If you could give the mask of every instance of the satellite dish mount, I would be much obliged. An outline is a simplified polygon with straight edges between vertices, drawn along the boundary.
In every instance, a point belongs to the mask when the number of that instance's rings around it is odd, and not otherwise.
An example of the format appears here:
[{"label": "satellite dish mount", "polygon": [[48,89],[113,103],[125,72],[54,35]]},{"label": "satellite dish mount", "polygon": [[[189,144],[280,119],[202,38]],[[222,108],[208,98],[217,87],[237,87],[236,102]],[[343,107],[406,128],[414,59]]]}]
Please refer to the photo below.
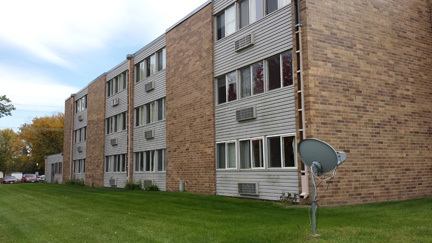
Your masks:
[{"label": "satellite dish mount", "polygon": [[312,210],[313,218],[312,216],[313,226],[313,235],[316,235],[316,219],[315,215],[316,207],[316,193],[315,176],[320,176],[331,171],[335,169],[346,160],[346,154],[342,152],[335,151],[330,145],[320,140],[316,139],[305,139],[299,143],[298,147],[298,151],[301,159],[304,164],[311,170],[312,194]]}]

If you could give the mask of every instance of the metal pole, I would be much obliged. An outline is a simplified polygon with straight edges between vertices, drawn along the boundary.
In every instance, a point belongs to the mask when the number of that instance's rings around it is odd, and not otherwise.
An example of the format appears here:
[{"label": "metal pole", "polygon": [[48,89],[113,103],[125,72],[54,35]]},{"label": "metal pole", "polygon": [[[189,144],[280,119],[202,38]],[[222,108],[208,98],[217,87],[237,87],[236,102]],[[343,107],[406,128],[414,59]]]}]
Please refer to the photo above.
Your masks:
[{"label": "metal pole", "polygon": [[311,166],[311,172],[312,192],[312,217],[313,235],[317,234],[316,233],[316,219],[315,215],[316,205],[316,200],[315,195],[316,197],[315,186],[315,182],[314,177],[315,175]]}]

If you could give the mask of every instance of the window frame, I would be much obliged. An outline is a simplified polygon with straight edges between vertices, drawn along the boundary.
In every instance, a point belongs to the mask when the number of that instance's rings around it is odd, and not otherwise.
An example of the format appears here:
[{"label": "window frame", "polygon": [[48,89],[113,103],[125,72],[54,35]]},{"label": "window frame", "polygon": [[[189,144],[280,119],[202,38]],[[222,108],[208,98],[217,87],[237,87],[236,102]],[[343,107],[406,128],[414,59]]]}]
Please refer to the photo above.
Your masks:
[{"label": "window frame", "polygon": [[[266,169],[266,152],[264,148],[265,146],[265,141],[264,136],[257,136],[259,137],[246,138],[242,139],[238,139],[239,153],[239,163],[241,161],[241,157],[240,145],[241,141],[249,141],[249,162],[250,168],[241,168],[240,164],[238,169],[243,170],[259,170]],[[261,140],[262,142],[262,147],[263,163],[263,167],[255,167],[253,161],[253,145],[252,141],[256,141],[254,140]]]},{"label": "window frame", "polygon": [[[216,145],[216,170],[227,171],[238,170],[236,169],[240,166],[238,164],[239,160],[238,156],[239,157],[237,145],[237,140],[228,140],[226,141],[217,142]],[[228,144],[232,144],[230,143],[234,143],[235,162],[235,166],[233,169],[232,167],[228,168]],[[218,168],[219,163],[218,159],[218,154],[219,154],[217,150],[218,146],[218,144],[224,144],[225,146],[225,151],[224,168]]]},{"label": "window frame", "polygon": [[[295,133],[292,133],[288,134],[272,135],[266,136],[266,147],[267,153],[266,157],[267,161],[267,168],[270,169],[280,170],[281,169],[297,169],[298,162],[297,159],[297,140],[296,135]],[[268,141],[269,138],[274,138],[279,136],[280,148],[281,167],[270,167],[270,157],[269,159],[270,153],[270,144]],[[284,164],[285,159],[283,138],[285,138],[286,137],[293,137],[293,141],[295,145],[293,148],[294,166],[290,167],[286,167]]]}]

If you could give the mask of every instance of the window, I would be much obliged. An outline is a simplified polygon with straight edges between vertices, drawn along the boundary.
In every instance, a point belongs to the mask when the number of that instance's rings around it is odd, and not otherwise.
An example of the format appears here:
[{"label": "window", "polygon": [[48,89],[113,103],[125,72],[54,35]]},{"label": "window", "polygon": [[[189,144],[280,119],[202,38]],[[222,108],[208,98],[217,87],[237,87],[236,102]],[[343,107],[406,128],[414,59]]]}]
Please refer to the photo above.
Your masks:
[{"label": "window", "polygon": [[283,79],[283,86],[288,86],[293,84],[293,79],[292,60],[292,52],[287,52],[283,54],[282,55],[282,61]]},{"label": "window", "polygon": [[249,15],[249,0],[244,0],[240,2],[239,3],[239,16],[240,14],[239,21],[240,21],[239,26],[240,24],[239,28],[242,28],[248,25],[249,25],[250,20]]},{"label": "window", "polygon": [[75,112],[77,113],[83,111],[87,108],[87,95],[86,95],[82,97],[75,102],[75,107],[76,111]]},{"label": "window", "polygon": [[241,87],[240,94],[241,98],[243,98],[251,95],[251,70],[249,66],[240,70],[240,81]]},{"label": "window", "polygon": [[291,136],[285,136],[287,137],[279,136],[274,137],[267,137],[268,150],[269,168],[278,168],[295,167],[295,153],[296,149],[295,137]]},{"label": "window", "polygon": [[158,71],[160,71],[166,68],[166,48],[163,48],[163,49],[157,52],[158,66]]},{"label": "window", "polygon": [[161,120],[165,120],[166,118],[166,99],[164,98],[157,100],[158,108],[158,118],[156,119]]},{"label": "window", "polygon": [[[242,68],[238,70],[239,84],[239,98],[243,98],[262,93],[266,90],[271,90],[292,85],[293,85],[292,53],[291,51],[290,51],[269,58],[264,62],[262,61]],[[216,79],[217,104],[225,103],[228,101],[232,101],[237,99],[237,71],[235,71],[217,78]],[[266,67],[264,70],[264,63],[266,63]]]},{"label": "window", "polygon": [[146,124],[148,124],[156,121],[155,116],[155,114],[156,102],[154,101],[145,105],[146,113]]},{"label": "window", "polygon": [[73,163],[73,171],[76,175],[77,174],[85,173],[86,161],[85,159],[81,159],[79,160],[74,160]]},{"label": "window", "polygon": [[228,101],[232,101],[237,99],[237,76],[236,71],[230,73],[219,78],[217,78],[218,104],[225,103],[228,99]]},{"label": "window", "polygon": [[145,171],[151,172],[154,171],[155,153],[155,151],[146,151],[145,154]]},{"label": "window", "polygon": [[232,101],[237,99],[236,81],[237,77],[236,78],[236,73],[235,71],[226,75],[227,82],[228,94],[228,101]]},{"label": "window", "polygon": [[137,71],[137,82],[143,79],[144,79],[145,75],[145,62],[144,61],[140,62],[136,67]]},{"label": "window", "polygon": [[106,133],[108,134],[125,130],[127,129],[127,112],[124,112],[117,115],[107,118],[106,119]]},{"label": "window", "polygon": [[166,149],[159,149],[161,150],[157,150],[157,156],[158,164],[157,171],[166,171]]},{"label": "window", "polygon": [[217,146],[217,169],[235,169],[236,167],[236,143],[234,142],[229,142],[225,143],[218,143]]},{"label": "window", "polygon": [[267,60],[268,80],[268,90],[271,90],[282,87],[281,86],[281,81],[280,62],[280,55],[272,57],[268,59]]},{"label": "window", "polygon": [[258,139],[242,140],[240,142],[240,168],[242,169],[259,168],[264,168],[263,144],[263,140],[260,138],[256,138]]},{"label": "window", "polygon": [[[52,168],[54,174],[62,174],[62,162],[56,162],[58,163],[53,163],[51,168]],[[75,164],[75,161],[74,162]]]},{"label": "window", "polygon": [[238,27],[236,24],[236,13],[234,5],[220,12],[216,17],[216,40],[221,39],[235,32],[237,28],[240,29],[262,18],[266,15],[271,13],[289,4],[291,0],[240,0],[237,4],[238,22],[239,20]]},{"label": "window", "polygon": [[257,94],[265,92],[264,91],[264,73],[263,62],[259,62],[257,63],[252,65],[252,82],[253,94]]},{"label": "window", "polygon": [[136,108],[135,109],[135,126],[140,126],[146,124],[152,123],[161,120],[165,120],[166,118],[166,98],[162,98],[162,99],[157,100]]},{"label": "window", "polygon": [[106,156],[105,159],[105,172],[110,173],[122,173],[127,171],[127,158],[126,154],[117,154],[119,155],[114,155]]},{"label": "window", "polygon": [[249,13],[250,19],[250,23],[252,23],[260,19],[264,16],[264,5],[263,0],[250,0],[250,15]]},{"label": "window", "polygon": [[74,131],[74,141],[75,143],[79,143],[85,141],[86,141],[86,127],[84,127],[79,129],[78,129]]},{"label": "window", "polygon": [[156,73],[156,54],[154,54],[152,55],[146,59],[146,67],[147,71],[146,73],[146,77],[148,77]]},{"label": "window", "polygon": [[218,78],[217,81],[218,103],[219,104],[225,103],[226,101],[226,83],[225,76]]},{"label": "window", "polygon": [[157,150],[153,150],[141,152],[136,152],[134,158],[135,156],[135,172],[156,172],[154,171],[162,172],[166,171],[166,149],[161,149]]},{"label": "window", "polygon": [[226,9],[216,16],[216,20],[217,40],[218,40],[235,32],[236,30],[236,16],[235,5],[232,5],[232,6]]},{"label": "window", "polygon": [[116,76],[107,82],[107,97],[109,97],[127,88],[128,78],[128,71],[126,71]]},{"label": "window", "polygon": [[269,14],[274,11],[278,9],[278,0],[266,0],[266,14]]},{"label": "window", "polygon": [[143,172],[144,168],[144,161],[143,152],[136,152],[135,155],[135,172]]}]

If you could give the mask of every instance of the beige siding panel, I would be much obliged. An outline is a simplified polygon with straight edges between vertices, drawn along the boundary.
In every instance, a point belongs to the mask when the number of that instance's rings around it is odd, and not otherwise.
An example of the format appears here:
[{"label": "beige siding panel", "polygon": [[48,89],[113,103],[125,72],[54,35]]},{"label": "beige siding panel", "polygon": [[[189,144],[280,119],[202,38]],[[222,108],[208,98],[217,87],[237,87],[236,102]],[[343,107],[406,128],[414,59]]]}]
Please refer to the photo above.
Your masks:
[{"label": "beige siding panel", "polygon": [[[262,60],[279,53],[292,49],[293,45],[292,40],[291,11],[291,6],[289,5],[278,10],[230,35],[215,42],[214,49],[214,63],[215,61],[214,73],[215,77],[225,74],[229,72]],[[239,52],[236,52],[234,47],[235,41],[251,33],[255,33],[255,44],[248,48]]]}]

